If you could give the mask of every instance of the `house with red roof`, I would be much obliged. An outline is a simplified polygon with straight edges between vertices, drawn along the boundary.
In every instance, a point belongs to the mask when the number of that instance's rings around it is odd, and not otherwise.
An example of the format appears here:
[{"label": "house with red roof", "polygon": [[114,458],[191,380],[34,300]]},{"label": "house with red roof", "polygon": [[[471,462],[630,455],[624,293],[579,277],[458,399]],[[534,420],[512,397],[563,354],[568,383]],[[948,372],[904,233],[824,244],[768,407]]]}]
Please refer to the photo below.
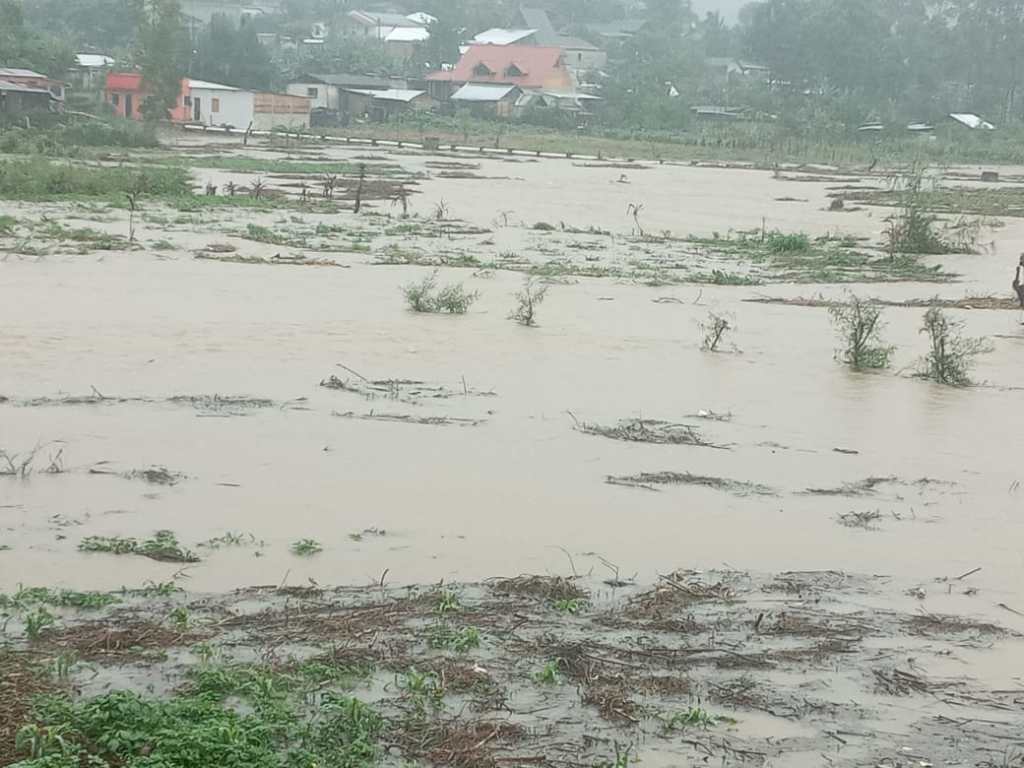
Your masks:
[{"label": "house with red roof", "polygon": [[433,97],[446,102],[454,92],[467,84],[495,84],[515,86],[524,91],[542,91],[563,94],[573,93],[576,89],[576,81],[565,60],[563,52],[560,48],[529,45],[501,45],[475,44],[469,46],[454,69],[429,74],[427,80]]}]

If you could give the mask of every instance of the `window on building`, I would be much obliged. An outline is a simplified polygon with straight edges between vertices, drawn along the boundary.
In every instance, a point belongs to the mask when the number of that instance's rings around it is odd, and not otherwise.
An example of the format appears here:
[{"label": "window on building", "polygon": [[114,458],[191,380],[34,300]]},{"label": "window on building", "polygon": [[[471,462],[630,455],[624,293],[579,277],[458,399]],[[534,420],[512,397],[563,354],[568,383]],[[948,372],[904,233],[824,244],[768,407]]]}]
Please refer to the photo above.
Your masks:
[{"label": "window on building", "polygon": [[215,97],[211,99],[211,113],[219,113],[220,109],[220,99]]},{"label": "window on building", "polygon": [[183,100],[184,106],[189,107],[193,106],[192,105],[192,100],[191,96],[186,95]]},{"label": "window on building", "polygon": [[111,102],[114,107],[119,106],[120,102],[120,95],[116,93],[111,95]]},{"label": "window on building", "polygon": [[307,96],[311,98],[318,98],[319,93],[318,92],[318,88],[313,87],[309,87],[307,90]]},{"label": "window on building", "polygon": [[493,74],[487,65],[481,62],[476,65],[473,71],[474,76],[481,77],[489,76]]},{"label": "window on building", "polygon": [[506,77],[522,77],[524,73],[516,64],[511,63],[506,70]]}]

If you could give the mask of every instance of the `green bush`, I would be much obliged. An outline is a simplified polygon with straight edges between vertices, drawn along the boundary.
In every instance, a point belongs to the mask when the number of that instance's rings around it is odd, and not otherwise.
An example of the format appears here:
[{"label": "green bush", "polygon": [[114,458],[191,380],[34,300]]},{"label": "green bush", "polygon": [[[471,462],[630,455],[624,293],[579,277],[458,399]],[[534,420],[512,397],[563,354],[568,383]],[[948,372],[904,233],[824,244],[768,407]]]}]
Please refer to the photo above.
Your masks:
[{"label": "green bush", "polygon": [[188,173],[185,169],[156,167],[140,169],[116,167],[89,167],[63,163],[54,163],[42,158],[0,162],[0,199],[45,200],[76,196],[111,198],[123,199],[125,193],[134,192],[152,196],[175,197],[191,196],[192,192]]},{"label": "green bush", "polygon": [[803,233],[796,233],[786,234],[779,232],[772,232],[767,236],[766,243],[769,250],[774,253],[787,253],[804,252],[809,250],[811,246],[811,242],[809,236]]}]

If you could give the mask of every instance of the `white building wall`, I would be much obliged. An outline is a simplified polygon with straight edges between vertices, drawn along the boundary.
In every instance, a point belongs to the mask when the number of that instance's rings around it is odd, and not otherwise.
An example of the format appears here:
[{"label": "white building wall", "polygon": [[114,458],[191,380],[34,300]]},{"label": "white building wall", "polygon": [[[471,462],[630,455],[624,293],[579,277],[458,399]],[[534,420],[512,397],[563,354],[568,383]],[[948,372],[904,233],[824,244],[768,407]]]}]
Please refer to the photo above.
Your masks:
[{"label": "white building wall", "polygon": [[239,129],[246,129],[254,119],[254,94],[249,91],[241,91],[199,88],[195,87],[189,89],[192,102],[190,109],[190,120],[194,121],[196,116],[195,99],[199,100],[199,122],[213,126],[229,125]]}]

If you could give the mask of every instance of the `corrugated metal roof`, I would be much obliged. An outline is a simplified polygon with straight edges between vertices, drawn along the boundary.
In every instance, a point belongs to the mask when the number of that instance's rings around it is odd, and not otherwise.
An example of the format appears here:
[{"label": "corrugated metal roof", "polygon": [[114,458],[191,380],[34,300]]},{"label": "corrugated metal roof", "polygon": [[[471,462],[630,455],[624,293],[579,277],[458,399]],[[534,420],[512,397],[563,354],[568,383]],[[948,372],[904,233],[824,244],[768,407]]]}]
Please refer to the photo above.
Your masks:
[{"label": "corrugated metal roof", "polygon": [[349,11],[348,16],[354,20],[368,26],[409,27],[421,26],[420,22],[409,16],[405,16],[398,13],[393,13],[357,10]]},{"label": "corrugated metal roof", "polygon": [[0,78],[46,78],[46,76],[31,70],[15,68],[0,68]]},{"label": "corrugated metal roof", "polygon": [[995,130],[995,126],[991,123],[985,120],[976,114],[968,113],[951,113],[949,117],[962,125],[971,129]]},{"label": "corrugated metal roof", "polygon": [[193,89],[210,90],[237,91],[243,90],[236,87],[205,81],[193,79],[188,79],[188,86]]},{"label": "corrugated metal roof", "polygon": [[477,35],[473,40],[474,44],[503,46],[514,44],[536,33],[536,30],[530,29],[511,29],[493,28]]},{"label": "corrugated metal roof", "polygon": [[79,53],[75,55],[76,65],[80,67],[91,68],[101,68],[115,65],[115,59],[109,56],[100,54]]},{"label": "corrugated metal roof", "polygon": [[349,92],[363,95],[372,96],[375,100],[392,101],[408,103],[425,94],[425,91],[404,89],[387,89],[383,90],[371,89],[345,89]]},{"label": "corrugated metal roof", "polygon": [[451,98],[454,101],[479,102],[497,102],[502,100],[519,88],[514,85],[486,84],[476,84],[470,83],[461,87]]},{"label": "corrugated metal roof", "polygon": [[424,28],[412,27],[399,27],[394,29],[384,38],[386,42],[424,42],[430,38],[430,34],[428,30]]},{"label": "corrugated metal roof", "polygon": [[46,94],[48,97],[53,95],[47,89],[35,88],[4,80],[0,80],[0,91],[7,92]]},{"label": "corrugated metal roof", "polygon": [[295,82],[306,82],[310,79],[315,82],[347,88],[368,88],[380,90],[387,90],[398,82],[405,82],[382,77],[343,73],[339,74],[317,74],[309,73],[298,78]]}]

